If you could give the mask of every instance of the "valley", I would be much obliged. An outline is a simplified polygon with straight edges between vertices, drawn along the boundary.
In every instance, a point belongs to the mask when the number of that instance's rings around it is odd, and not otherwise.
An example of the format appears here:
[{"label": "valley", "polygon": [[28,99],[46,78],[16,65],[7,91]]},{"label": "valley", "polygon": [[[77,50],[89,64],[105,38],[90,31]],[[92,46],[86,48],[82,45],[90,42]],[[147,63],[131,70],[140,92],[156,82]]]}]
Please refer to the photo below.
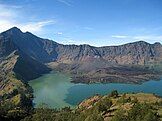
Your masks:
[{"label": "valley", "polygon": [[[32,106],[38,107],[42,103],[46,103],[52,108],[61,108],[67,106],[74,107],[84,99],[97,94],[101,94],[101,95],[109,93],[116,88],[120,93],[135,92],[155,93],[161,96],[161,75],[162,45],[159,43],[150,44],[146,42],[142,41],[116,46],[95,47],[88,45],[64,45],[47,39],[43,39],[36,36],[29,32],[23,33],[18,27],[14,27],[0,34],[0,73],[1,71],[0,80],[0,105],[1,109],[0,111],[2,119],[21,119],[30,114],[34,107]],[[149,86],[154,85],[154,88]]]},{"label": "valley", "polygon": [[[21,79],[28,81],[38,77],[45,73],[49,73],[52,70],[62,71],[67,73],[71,73],[73,76],[73,82],[77,83],[82,82],[82,83],[101,82],[109,82],[132,83],[140,83],[140,81],[146,81],[150,79],[159,79],[161,73],[161,69],[154,68],[154,65],[161,64],[162,56],[162,45],[159,43],[150,44],[146,42],[142,41],[130,43],[124,45],[116,46],[95,47],[88,45],[63,45],[47,39],[43,39],[36,36],[29,32],[24,33],[18,28],[15,27],[0,34],[1,46],[1,60],[9,55],[14,52],[18,57],[13,68],[13,70],[17,76]],[[29,67],[33,67],[32,69]],[[10,47],[10,49],[7,48]]]},{"label": "valley", "polygon": [[162,0],[0,0],[0,121],[162,121],[162,28]]}]

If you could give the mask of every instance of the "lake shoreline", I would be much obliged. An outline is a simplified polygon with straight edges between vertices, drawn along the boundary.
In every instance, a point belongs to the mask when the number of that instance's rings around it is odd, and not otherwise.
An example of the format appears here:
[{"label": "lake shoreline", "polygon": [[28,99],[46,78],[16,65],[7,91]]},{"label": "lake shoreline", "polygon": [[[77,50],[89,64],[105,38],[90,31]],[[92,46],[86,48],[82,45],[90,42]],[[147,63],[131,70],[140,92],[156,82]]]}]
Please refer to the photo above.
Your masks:
[{"label": "lake shoreline", "polygon": [[141,92],[150,93],[154,93],[159,96],[162,96],[162,88],[161,90],[162,84],[162,80],[158,81],[151,80],[143,83],[141,84],[134,84],[114,83],[93,83],[89,84],[77,83],[72,83],[72,79],[70,74],[68,74],[57,72],[51,72],[48,74],[46,74],[34,80],[29,81],[30,86],[33,88],[34,94],[34,101],[32,101],[36,104],[35,107],[38,107],[40,103],[45,103],[49,105],[49,107],[54,108],[60,108],[70,106],[70,107],[74,107],[79,103],[85,99],[95,95],[98,94],[103,95],[108,94],[113,90],[118,90],[119,93],[134,93]]}]

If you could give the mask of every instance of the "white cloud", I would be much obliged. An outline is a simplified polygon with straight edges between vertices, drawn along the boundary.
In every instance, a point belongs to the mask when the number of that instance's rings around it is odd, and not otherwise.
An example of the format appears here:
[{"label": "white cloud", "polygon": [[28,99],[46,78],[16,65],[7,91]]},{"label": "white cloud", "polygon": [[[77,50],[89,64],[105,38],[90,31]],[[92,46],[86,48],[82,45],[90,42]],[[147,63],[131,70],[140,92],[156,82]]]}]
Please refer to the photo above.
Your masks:
[{"label": "white cloud", "polygon": [[22,31],[27,32],[25,31],[34,32],[39,32],[43,30],[43,27],[49,25],[54,24],[57,22],[53,20],[45,20],[43,21],[34,22],[24,23],[26,24],[21,24],[17,25]]},{"label": "white cloud", "polygon": [[158,41],[162,40],[162,36],[158,35],[144,35],[142,36],[133,36],[132,39],[137,40],[145,40],[143,41],[151,40]]},{"label": "white cloud", "polygon": [[89,44],[85,41],[81,40],[79,40],[69,37],[63,37],[63,38],[56,40],[58,42],[62,44],[73,44],[77,45],[84,44]]},{"label": "white cloud", "polygon": [[2,32],[12,27],[14,27],[14,23],[11,22],[7,20],[0,20],[0,32]]},{"label": "white cloud", "polygon": [[59,2],[64,4],[68,6],[72,6],[72,3],[68,0],[56,0]]},{"label": "white cloud", "polygon": [[121,39],[128,38],[128,36],[122,35],[113,35],[110,37],[115,38]]},{"label": "white cloud", "polygon": [[138,41],[143,40],[143,41],[152,40],[158,40],[156,41],[162,40],[162,35],[140,35],[132,36],[118,35],[113,35],[110,37],[118,39],[122,39],[133,40],[134,42],[134,40]]},{"label": "white cloud", "polygon": [[57,35],[62,35],[64,33],[60,32],[57,32]]},{"label": "white cloud", "polygon": [[153,38],[150,36],[135,36],[131,38],[138,40],[143,40],[150,39],[150,37]]},{"label": "white cloud", "polygon": [[19,28],[23,31],[25,32],[27,31],[37,33],[42,31],[44,27],[48,25],[55,24],[56,22],[56,20],[46,20],[31,22],[19,22],[19,16],[20,16],[24,15],[18,11],[21,11],[22,7],[23,6],[15,6],[0,4],[0,32],[2,32],[11,28],[15,26]]},{"label": "white cloud", "polygon": [[[112,38],[116,40],[117,44],[117,45],[122,44],[128,43],[134,41],[145,41],[151,43],[157,42],[161,42],[162,40],[162,35],[136,35],[132,36],[134,35],[130,36],[132,35],[127,36],[123,35],[116,35],[114,36],[115,35],[111,36]],[[121,38],[123,41],[124,42],[121,42]]]},{"label": "white cloud", "polygon": [[17,13],[16,15],[17,11],[15,10],[16,9],[11,6],[7,6],[7,5],[0,4],[0,32],[4,31],[14,26],[14,21],[12,21],[16,18],[14,17],[17,17]]}]

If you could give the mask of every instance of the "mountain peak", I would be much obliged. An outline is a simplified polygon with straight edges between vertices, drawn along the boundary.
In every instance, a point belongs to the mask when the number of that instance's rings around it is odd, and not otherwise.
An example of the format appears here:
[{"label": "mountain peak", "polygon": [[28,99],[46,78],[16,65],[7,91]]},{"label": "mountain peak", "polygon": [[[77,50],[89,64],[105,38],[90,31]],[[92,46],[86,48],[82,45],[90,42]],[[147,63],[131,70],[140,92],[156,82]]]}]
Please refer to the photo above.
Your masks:
[{"label": "mountain peak", "polygon": [[142,44],[151,44],[145,41],[141,40],[139,41],[137,41],[133,43]]},{"label": "mountain peak", "polygon": [[10,29],[6,31],[18,32],[22,32],[19,28],[15,27],[13,27]]},{"label": "mountain peak", "polygon": [[14,27],[10,28],[10,29],[5,31],[1,33],[0,34],[5,35],[3,36],[14,35],[14,36],[21,35],[23,33],[20,29],[16,27]]}]

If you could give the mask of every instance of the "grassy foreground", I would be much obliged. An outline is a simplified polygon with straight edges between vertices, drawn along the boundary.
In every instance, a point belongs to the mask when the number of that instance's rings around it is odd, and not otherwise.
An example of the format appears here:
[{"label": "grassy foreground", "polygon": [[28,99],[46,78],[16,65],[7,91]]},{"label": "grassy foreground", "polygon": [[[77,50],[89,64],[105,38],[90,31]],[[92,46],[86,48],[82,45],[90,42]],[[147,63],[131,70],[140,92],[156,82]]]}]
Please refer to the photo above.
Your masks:
[{"label": "grassy foreground", "polygon": [[113,91],[111,94],[103,96],[97,95],[85,100],[78,105],[76,109],[71,109],[68,107],[63,108],[59,110],[51,109],[45,106],[38,108],[33,110],[33,112],[22,120],[23,121],[158,121],[162,120],[162,98],[159,97],[152,94],[139,93],[135,94],[123,94],[119,95],[117,91]]}]

